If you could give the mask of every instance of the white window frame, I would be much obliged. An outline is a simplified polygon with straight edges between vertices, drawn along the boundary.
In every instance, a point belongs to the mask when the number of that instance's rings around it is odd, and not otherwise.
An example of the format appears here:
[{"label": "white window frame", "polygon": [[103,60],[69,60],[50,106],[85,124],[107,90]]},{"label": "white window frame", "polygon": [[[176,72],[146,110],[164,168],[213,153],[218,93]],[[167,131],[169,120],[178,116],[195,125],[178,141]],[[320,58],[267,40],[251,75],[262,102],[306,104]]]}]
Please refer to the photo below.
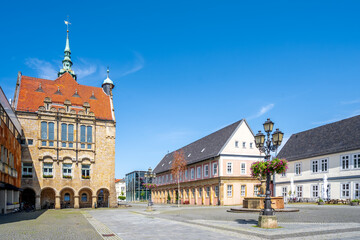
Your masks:
[{"label": "white window frame", "polygon": [[[352,155],[353,159],[352,164],[353,162],[353,169],[360,169],[360,153],[356,153]],[[356,165],[355,163],[356,161]]]},{"label": "white window frame", "polygon": [[191,179],[194,179],[195,177],[195,169],[193,168],[191,168],[190,172],[191,170]]},{"label": "white window frame", "polygon": [[[341,155],[340,160],[340,164],[341,170],[350,170],[351,168],[351,155]],[[348,161],[348,167],[346,168],[344,168],[344,161]]]},{"label": "white window frame", "polygon": [[[85,177],[90,177],[90,174],[91,170],[90,172],[91,168],[91,165],[89,164],[82,164],[81,167],[81,175]],[[83,170],[84,172],[86,174],[83,174]],[[89,167],[84,167],[87,166]]]},{"label": "white window frame", "polygon": [[[313,174],[321,172],[319,170],[319,160],[312,160],[311,163],[311,171]],[[314,167],[316,167],[316,171],[314,171]]]},{"label": "white window frame", "polygon": [[198,166],[197,168],[197,172],[196,177],[197,179],[201,179],[201,175],[202,169],[201,171],[201,166]]},{"label": "white window frame", "polygon": [[240,171],[241,174],[244,175],[246,174],[246,163],[242,162],[244,163],[240,163],[241,168]]},{"label": "white window frame", "polygon": [[218,168],[218,164],[216,162],[212,164],[213,174],[213,176],[217,175]]},{"label": "white window frame", "polygon": [[360,199],[360,182],[354,182],[354,194],[353,198],[356,199]]},{"label": "white window frame", "polygon": [[287,189],[286,185],[285,187],[282,187],[282,195],[284,198],[285,199],[286,199],[288,195]]},{"label": "white window frame", "polygon": [[[52,176],[53,176],[53,163],[43,163],[43,175]],[[51,168],[51,172],[50,170]]]},{"label": "white window frame", "polygon": [[[340,183],[340,197],[343,199],[350,199],[351,197],[351,186],[350,182],[344,182],[346,183],[342,182],[344,183]],[[348,189],[344,189],[344,185],[345,187],[347,184]],[[347,192],[347,195],[346,193],[344,197],[344,192]]]},{"label": "white window frame", "polygon": [[205,165],[204,166],[204,177],[208,177],[209,175],[209,165],[207,164]]},{"label": "white window frame", "polygon": [[233,189],[233,185],[229,184],[227,186],[227,197],[232,197],[233,196],[232,193]]},{"label": "white window frame", "polygon": [[[319,172],[328,172],[329,166],[329,162],[328,158],[322,158],[324,159],[320,159],[319,162]],[[323,170],[323,161],[325,162],[326,170]]]},{"label": "white window frame", "polygon": [[254,191],[254,196],[257,196],[259,194],[259,190],[258,186],[254,185],[253,188],[254,186],[254,190],[253,193]]},{"label": "white window frame", "polygon": [[246,185],[241,185],[241,196],[244,197],[246,196]]},{"label": "white window frame", "polygon": [[[27,162],[23,162],[22,165],[22,176],[31,176],[32,178],[33,174],[33,170],[34,168],[32,163]],[[29,166],[24,166],[24,164],[32,164]],[[31,172],[29,172],[29,169],[31,169]],[[26,169],[25,173],[24,170],[24,169]]]},{"label": "white window frame", "polygon": [[185,180],[188,180],[188,170],[186,168],[185,173]]},{"label": "white window frame", "polygon": [[311,187],[311,198],[318,198],[319,196],[319,185],[317,184],[312,184]]},{"label": "white window frame", "polygon": [[301,176],[302,170],[302,164],[300,161],[299,163],[295,163],[294,168],[295,168],[294,171],[295,175],[300,176]]},{"label": "white window frame", "polygon": [[[65,163],[64,163],[62,167],[62,175],[65,176],[72,176],[72,165],[70,162],[69,164]],[[70,169],[70,174],[69,172]],[[69,166],[70,165],[70,168]]]},{"label": "white window frame", "polygon": [[227,174],[233,174],[233,169],[232,164],[233,166],[232,162],[227,162]]},{"label": "white window frame", "polygon": [[296,194],[297,198],[302,198],[303,196],[303,185],[297,185],[296,188]]}]

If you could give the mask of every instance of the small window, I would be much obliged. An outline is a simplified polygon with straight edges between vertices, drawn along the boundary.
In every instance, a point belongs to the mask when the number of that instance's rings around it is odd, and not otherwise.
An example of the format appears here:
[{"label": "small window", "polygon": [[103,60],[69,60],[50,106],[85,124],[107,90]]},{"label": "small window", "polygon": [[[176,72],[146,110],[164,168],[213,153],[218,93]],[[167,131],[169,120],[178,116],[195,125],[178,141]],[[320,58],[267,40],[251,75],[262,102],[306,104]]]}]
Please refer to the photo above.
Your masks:
[{"label": "small window", "polygon": [[63,177],[66,178],[71,178],[72,174],[72,164],[63,164]]},{"label": "small window", "polygon": [[353,168],[356,169],[360,168],[360,154],[357,154],[353,155]]},{"label": "small window", "polygon": [[243,142],[242,145],[243,148],[246,148],[246,142]]},{"label": "small window", "polygon": [[312,196],[313,198],[317,198],[319,195],[319,189],[318,185],[312,185],[312,190],[311,188],[312,192]]},{"label": "small window", "polygon": [[227,164],[227,174],[232,174],[232,164],[233,163],[229,162]]},{"label": "small window", "polygon": [[299,185],[298,187],[297,185],[296,192],[298,198],[302,198],[303,194],[302,195],[303,189],[302,185]]},{"label": "small window", "polygon": [[282,190],[282,195],[285,200],[287,196],[287,187],[283,187]]},{"label": "small window", "polygon": [[241,174],[246,174],[246,164],[245,163],[241,163]]},{"label": "small window", "polygon": [[296,163],[295,166],[295,175],[301,175],[301,163]]},{"label": "small window", "polygon": [[192,168],[191,171],[191,179],[194,179],[195,175],[194,172],[194,168]]},{"label": "small window", "polygon": [[86,164],[82,165],[82,178],[85,179],[89,179],[90,177],[90,165],[84,165]]},{"label": "small window", "polygon": [[312,160],[312,172],[314,173],[318,173],[319,172],[318,169],[318,160],[314,160],[313,162]]},{"label": "small window", "polygon": [[348,155],[343,155],[345,156],[341,156],[341,166],[343,170],[349,169],[350,167],[350,156]]},{"label": "small window", "polygon": [[253,148],[253,143],[251,143],[253,142],[249,143],[250,148]]},{"label": "small window", "polygon": [[188,170],[185,170],[185,180],[189,179],[188,178]]},{"label": "small window", "polygon": [[210,195],[210,187],[206,187],[206,197],[209,197]]},{"label": "small window", "polygon": [[227,195],[228,197],[232,197],[232,190],[233,186],[231,185],[227,185]]},{"label": "small window", "polygon": [[217,175],[217,163],[213,163],[213,174],[214,176]]},{"label": "small window", "polygon": [[31,145],[29,146],[33,145],[33,139],[28,139],[27,142],[28,140],[28,145]]},{"label": "small window", "polygon": [[51,163],[43,163],[43,176],[44,178],[48,178],[53,176],[53,164]]},{"label": "small window", "polygon": [[321,162],[320,171],[323,172],[327,172],[328,170],[328,159],[323,159],[319,162]]},{"label": "small window", "polygon": [[341,198],[350,198],[350,183],[342,183],[341,186]]},{"label": "small window", "polygon": [[32,163],[24,163],[26,162],[22,163],[22,177],[25,178],[31,178],[32,176],[33,168]]},{"label": "small window", "polygon": [[246,196],[246,185],[241,185],[241,196],[244,197]]},{"label": "small window", "polygon": [[239,146],[239,142],[237,141],[235,141],[235,147],[238,148]]},{"label": "small window", "polygon": [[197,178],[201,178],[201,167],[198,167],[197,170]]},{"label": "small window", "polygon": [[204,176],[207,177],[208,177],[209,173],[209,167],[210,166],[206,165],[204,167]]}]

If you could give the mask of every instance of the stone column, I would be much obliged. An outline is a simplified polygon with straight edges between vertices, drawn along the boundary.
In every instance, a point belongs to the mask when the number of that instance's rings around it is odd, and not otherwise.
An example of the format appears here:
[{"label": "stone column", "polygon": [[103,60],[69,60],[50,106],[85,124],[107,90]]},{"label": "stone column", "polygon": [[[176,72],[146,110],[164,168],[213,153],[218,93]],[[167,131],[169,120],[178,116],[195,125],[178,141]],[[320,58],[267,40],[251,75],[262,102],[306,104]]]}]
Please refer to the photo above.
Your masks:
[{"label": "stone column", "polygon": [[36,195],[35,208],[36,210],[40,210],[41,209],[40,196],[41,195]]},{"label": "stone column", "polygon": [[203,185],[202,190],[202,205],[205,205],[206,189]]},{"label": "stone column", "polygon": [[213,198],[214,191],[213,190],[214,186],[210,186],[210,194],[209,198],[210,200],[209,204],[211,205],[215,204],[213,202],[214,199]]},{"label": "stone column", "polygon": [[60,209],[61,208],[60,201],[60,195],[56,195],[55,198],[55,209]]},{"label": "stone column", "polygon": [[92,208],[95,208],[95,206],[97,203],[96,202],[96,198],[97,200],[96,196],[92,196]]},{"label": "stone column", "polygon": [[77,195],[78,196],[74,196],[74,208],[77,209],[79,208],[79,196]]},{"label": "stone column", "polygon": [[182,191],[182,200],[183,198],[182,202],[183,204],[186,200],[186,191],[184,188]]}]

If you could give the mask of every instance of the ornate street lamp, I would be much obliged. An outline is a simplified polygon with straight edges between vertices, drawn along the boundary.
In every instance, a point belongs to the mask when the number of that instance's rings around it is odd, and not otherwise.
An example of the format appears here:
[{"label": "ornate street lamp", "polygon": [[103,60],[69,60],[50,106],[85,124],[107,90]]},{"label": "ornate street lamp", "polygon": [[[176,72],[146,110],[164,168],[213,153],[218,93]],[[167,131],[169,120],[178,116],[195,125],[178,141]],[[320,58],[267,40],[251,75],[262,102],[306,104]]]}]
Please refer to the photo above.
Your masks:
[{"label": "ornate street lamp", "polygon": [[[144,176],[146,180],[146,183],[151,183],[153,182],[153,178],[157,177],[156,176],[156,173],[153,173],[152,169],[150,166],[147,172],[145,172]],[[147,188],[150,190],[150,193],[148,201],[148,210],[152,210],[151,207],[153,204],[151,197],[151,188]]]},{"label": "ornate street lamp", "polygon": [[[271,154],[269,153],[273,152],[277,151],[276,150],[281,144],[283,137],[284,134],[278,129],[272,134],[272,138],[270,135],[273,129],[274,123],[270,119],[266,119],[268,120],[263,124],[267,137],[266,142],[265,139],[265,135],[260,131],[256,134],[255,138],[255,142],[256,146],[260,151],[261,152],[265,153],[265,161],[270,161]],[[270,177],[271,177],[269,172],[267,172],[266,175],[266,193],[264,204],[264,208],[261,213],[261,215],[267,215],[265,216],[273,215],[273,210],[271,206],[270,187]]]}]

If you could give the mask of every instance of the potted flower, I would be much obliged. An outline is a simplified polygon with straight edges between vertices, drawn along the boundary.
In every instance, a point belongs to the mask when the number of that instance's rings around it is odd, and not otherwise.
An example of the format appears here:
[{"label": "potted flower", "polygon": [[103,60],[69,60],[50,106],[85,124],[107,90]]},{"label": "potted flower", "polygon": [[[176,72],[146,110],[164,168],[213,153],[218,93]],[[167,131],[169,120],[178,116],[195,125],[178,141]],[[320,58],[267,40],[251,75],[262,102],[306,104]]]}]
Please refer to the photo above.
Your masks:
[{"label": "potted flower", "polygon": [[72,179],[72,176],[70,175],[63,175],[63,178],[68,179]]},{"label": "potted flower", "polygon": [[88,176],[82,175],[82,179],[90,179],[90,176]]},{"label": "potted flower", "polygon": [[319,198],[318,203],[318,205],[324,205],[325,203],[323,199]]},{"label": "potted flower", "polygon": [[359,204],[360,199],[359,201],[359,199],[353,199],[352,201],[351,199],[350,205],[353,206],[358,206]]},{"label": "potted flower", "polygon": [[43,178],[52,178],[54,176],[52,175],[45,175],[44,173]]}]

